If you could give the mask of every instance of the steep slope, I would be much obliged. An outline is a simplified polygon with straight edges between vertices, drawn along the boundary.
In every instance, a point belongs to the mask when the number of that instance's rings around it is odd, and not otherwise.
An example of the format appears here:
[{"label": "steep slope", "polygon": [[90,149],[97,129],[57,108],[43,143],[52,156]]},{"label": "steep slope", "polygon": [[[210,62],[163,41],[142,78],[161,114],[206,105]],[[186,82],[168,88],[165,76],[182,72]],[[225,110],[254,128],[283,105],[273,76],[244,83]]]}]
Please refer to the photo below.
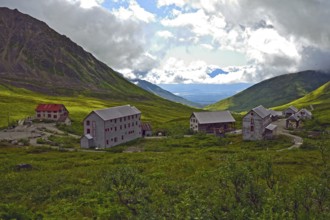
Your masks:
[{"label": "steep slope", "polygon": [[326,74],[321,72],[313,71],[305,71],[303,72],[295,73],[283,75],[266,80],[251,87],[233,96],[206,107],[208,109],[218,109],[216,110],[228,109],[234,111],[246,111],[256,106],[261,105],[268,107],[272,107],[282,105],[300,98],[319,87],[330,80],[330,74]]},{"label": "steep slope", "polygon": [[94,96],[121,99],[125,98],[146,99],[154,97],[137,87],[126,80],[119,74],[113,70],[65,36],[59,34],[50,28],[44,23],[28,15],[23,14],[16,10],[11,10],[7,8],[0,8],[0,82],[9,84],[48,94],[62,94],[66,95],[79,94],[93,95]]},{"label": "steep slope", "polygon": [[317,116],[317,119],[321,121],[321,123],[330,124],[330,82],[327,82],[327,83],[323,85],[317,89],[303,97],[287,104],[275,108],[275,109],[282,110],[292,105],[298,108],[305,108],[310,109],[312,105],[313,110],[312,112],[314,116]]},{"label": "steep slope", "polygon": [[136,80],[131,80],[134,84],[145,90],[150,92],[163,98],[168,100],[186,105],[194,107],[202,108],[202,105],[192,102],[174,94],[166,90],[165,90],[158,86],[147,81],[138,79],[134,79]]}]

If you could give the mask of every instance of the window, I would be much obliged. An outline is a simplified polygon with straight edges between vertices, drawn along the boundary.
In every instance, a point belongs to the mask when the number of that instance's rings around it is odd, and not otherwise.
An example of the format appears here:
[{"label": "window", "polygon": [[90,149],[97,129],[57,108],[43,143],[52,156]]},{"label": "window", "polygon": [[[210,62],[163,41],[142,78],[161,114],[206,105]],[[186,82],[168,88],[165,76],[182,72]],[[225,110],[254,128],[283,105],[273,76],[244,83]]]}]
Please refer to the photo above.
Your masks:
[{"label": "window", "polygon": [[114,142],[117,142],[117,137],[115,137],[114,140]]},{"label": "window", "polygon": [[124,128],[126,129],[126,124],[124,124]]},{"label": "window", "polygon": [[251,112],[250,115],[253,116],[254,114],[254,112]]},{"label": "window", "polygon": [[126,117],[124,117],[124,121],[126,121]]},{"label": "window", "polygon": [[90,134],[90,129],[87,129],[86,133],[89,134]]},{"label": "window", "polygon": [[88,126],[90,125],[90,121],[88,119],[86,122],[87,127]]},{"label": "window", "polygon": [[109,140],[106,140],[106,144],[108,145],[109,144]]},{"label": "window", "polygon": [[41,117],[41,114],[37,114],[37,117]]},{"label": "window", "polygon": [[130,116],[128,116],[128,120],[130,120]]},{"label": "window", "polygon": [[113,128],[116,130],[114,131],[117,131],[117,127]]},{"label": "window", "polygon": [[136,126],[138,124],[136,121]]},{"label": "window", "polygon": [[132,122],[132,126],[134,126],[134,122]]},{"label": "window", "polygon": [[51,114],[48,114],[48,118],[51,118]]},{"label": "window", "polygon": [[122,118],[120,118],[120,122],[122,122]]},{"label": "window", "polygon": [[121,140],[124,140],[124,136],[120,137],[123,139]]},{"label": "window", "polygon": [[120,125],[120,130],[122,130],[122,125]]},{"label": "window", "polygon": [[251,132],[255,131],[254,130],[254,126],[251,126],[250,129]]},{"label": "window", "polygon": [[53,115],[53,118],[56,119],[57,117],[57,115]]}]

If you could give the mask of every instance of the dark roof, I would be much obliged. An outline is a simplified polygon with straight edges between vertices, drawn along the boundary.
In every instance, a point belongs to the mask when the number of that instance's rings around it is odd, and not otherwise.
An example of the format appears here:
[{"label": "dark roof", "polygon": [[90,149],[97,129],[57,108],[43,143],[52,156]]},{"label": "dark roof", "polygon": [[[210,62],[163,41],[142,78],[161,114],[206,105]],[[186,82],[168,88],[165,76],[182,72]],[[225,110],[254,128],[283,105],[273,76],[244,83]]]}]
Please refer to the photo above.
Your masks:
[{"label": "dark roof", "polygon": [[220,123],[226,123],[235,122],[235,120],[229,111],[218,111],[214,112],[194,112],[193,114],[196,118],[197,119],[199,124],[203,124]]},{"label": "dark roof", "polygon": [[253,108],[252,111],[253,111],[257,114],[262,118],[264,118],[270,115],[271,113],[268,109],[264,108],[261,104],[260,106]]},{"label": "dark roof", "polygon": [[64,108],[66,107],[62,104],[39,104],[36,108],[35,110],[38,111],[59,111],[62,107]]},{"label": "dark roof", "polygon": [[136,107],[128,105],[124,105],[126,106],[119,106],[105,109],[99,110],[94,110],[93,112],[95,113],[104,120],[106,121],[108,120],[115,119],[132,115],[141,114],[141,113]]},{"label": "dark roof", "polygon": [[141,126],[142,130],[147,131],[152,131],[152,128],[150,124],[148,123],[142,123]]}]

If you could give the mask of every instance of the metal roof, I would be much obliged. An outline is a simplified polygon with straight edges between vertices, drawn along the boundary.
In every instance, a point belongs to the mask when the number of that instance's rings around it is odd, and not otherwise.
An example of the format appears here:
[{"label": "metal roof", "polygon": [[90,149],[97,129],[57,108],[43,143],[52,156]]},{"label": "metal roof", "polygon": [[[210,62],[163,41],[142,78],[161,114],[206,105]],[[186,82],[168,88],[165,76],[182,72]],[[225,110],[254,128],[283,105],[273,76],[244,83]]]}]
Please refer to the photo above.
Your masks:
[{"label": "metal roof", "polygon": [[300,112],[305,112],[307,115],[312,116],[312,113],[306,109],[302,109],[297,113],[300,114],[302,113]]},{"label": "metal roof", "polygon": [[264,108],[261,104],[260,106],[253,108],[252,111],[253,111],[257,114],[262,118],[264,118],[270,115],[271,113],[268,109]]},{"label": "metal roof", "polygon": [[295,112],[298,112],[298,109],[296,107],[292,106],[291,106],[286,110],[290,109]]},{"label": "metal roof", "polygon": [[126,106],[119,106],[105,109],[99,110],[94,110],[93,112],[95,113],[105,121],[113,119],[115,119],[132,115],[141,114],[141,113],[136,107],[128,105],[124,105]]},{"label": "metal roof", "polygon": [[272,131],[277,128],[277,125],[271,124],[270,124],[265,128],[268,130]]},{"label": "metal roof", "polygon": [[281,116],[284,114],[280,111],[278,111],[272,110],[271,109],[269,110],[271,115],[274,116]]},{"label": "metal roof", "polygon": [[87,134],[83,136],[85,137],[89,140],[92,140],[93,138],[90,134]]},{"label": "metal roof", "polygon": [[150,123],[142,123],[141,126],[142,130],[148,131],[152,131],[152,127],[151,127]]},{"label": "metal roof", "polygon": [[300,119],[296,114],[292,114],[288,119],[287,117],[287,121],[300,121]]},{"label": "metal roof", "polygon": [[235,122],[235,120],[229,111],[217,111],[215,112],[193,112],[193,114],[196,118],[199,124],[203,124],[220,123],[226,123]]}]

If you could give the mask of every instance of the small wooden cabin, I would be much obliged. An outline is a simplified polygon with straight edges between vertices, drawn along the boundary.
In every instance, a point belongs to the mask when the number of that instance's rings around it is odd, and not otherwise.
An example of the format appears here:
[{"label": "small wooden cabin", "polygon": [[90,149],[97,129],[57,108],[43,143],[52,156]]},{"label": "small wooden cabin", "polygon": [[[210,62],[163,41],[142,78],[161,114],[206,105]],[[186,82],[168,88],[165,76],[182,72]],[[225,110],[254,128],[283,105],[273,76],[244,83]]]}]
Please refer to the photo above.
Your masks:
[{"label": "small wooden cabin", "polygon": [[190,128],[195,132],[200,132],[211,133],[216,135],[220,135],[230,131],[233,131],[235,128],[235,120],[229,111],[217,111],[213,112],[193,112],[190,118]]},{"label": "small wooden cabin", "polygon": [[288,118],[289,117],[292,115],[296,114],[298,111],[298,109],[296,107],[292,106],[290,106],[290,107],[284,110],[283,113],[284,117]]}]

